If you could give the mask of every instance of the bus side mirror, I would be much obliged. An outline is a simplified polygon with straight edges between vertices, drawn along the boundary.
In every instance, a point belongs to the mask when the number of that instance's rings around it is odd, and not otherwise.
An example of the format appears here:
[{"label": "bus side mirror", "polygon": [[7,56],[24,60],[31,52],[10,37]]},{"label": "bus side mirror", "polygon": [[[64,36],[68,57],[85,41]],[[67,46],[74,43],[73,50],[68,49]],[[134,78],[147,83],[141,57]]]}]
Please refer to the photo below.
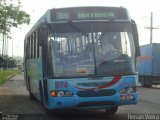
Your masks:
[{"label": "bus side mirror", "polygon": [[46,39],[46,29],[47,28],[43,27],[39,29],[38,30],[38,45],[43,46],[44,46],[44,43]]},{"label": "bus side mirror", "polygon": [[134,20],[130,21],[132,22],[132,26],[131,24],[132,30],[133,38],[135,46],[135,54],[136,58],[138,56],[140,56],[140,51],[139,40],[138,33],[137,26]]}]

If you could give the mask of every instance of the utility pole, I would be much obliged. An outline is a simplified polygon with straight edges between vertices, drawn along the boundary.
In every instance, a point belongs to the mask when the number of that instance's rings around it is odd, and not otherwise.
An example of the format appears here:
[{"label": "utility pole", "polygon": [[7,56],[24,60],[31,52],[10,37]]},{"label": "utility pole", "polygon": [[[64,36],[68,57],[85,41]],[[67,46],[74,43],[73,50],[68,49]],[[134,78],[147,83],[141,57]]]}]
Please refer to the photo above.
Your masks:
[{"label": "utility pole", "polygon": [[158,29],[158,27],[153,27],[153,13],[151,11],[150,23],[150,27],[145,27],[145,29],[150,29],[150,44],[152,44],[152,39],[153,41],[152,35],[153,37],[153,29]]}]

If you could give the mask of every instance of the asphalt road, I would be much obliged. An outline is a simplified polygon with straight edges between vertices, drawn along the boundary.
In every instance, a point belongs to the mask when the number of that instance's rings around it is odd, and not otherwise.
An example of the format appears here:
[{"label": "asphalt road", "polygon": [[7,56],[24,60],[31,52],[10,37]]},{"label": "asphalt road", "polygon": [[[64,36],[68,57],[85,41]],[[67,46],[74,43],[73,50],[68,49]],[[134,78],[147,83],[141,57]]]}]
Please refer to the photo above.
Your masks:
[{"label": "asphalt road", "polygon": [[28,93],[25,86],[23,78],[23,75],[14,76],[11,80],[7,81],[4,85],[0,86],[0,112],[2,112],[3,116],[7,114],[8,115],[17,115],[18,113],[18,119],[33,120],[41,119],[64,120],[92,120],[99,120],[118,119],[128,119],[128,115],[133,114],[160,114],[160,87],[155,86],[152,88],[143,88],[139,87],[138,89],[139,95],[139,101],[137,105],[120,106],[117,112],[114,116],[112,116],[105,114],[103,110],[93,110],[95,111],[80,110],[74,111],[76,110],[68,110],[56,115],[46,115],[45,110],[41,103],[35,100],[34,101],[29,99]]}]

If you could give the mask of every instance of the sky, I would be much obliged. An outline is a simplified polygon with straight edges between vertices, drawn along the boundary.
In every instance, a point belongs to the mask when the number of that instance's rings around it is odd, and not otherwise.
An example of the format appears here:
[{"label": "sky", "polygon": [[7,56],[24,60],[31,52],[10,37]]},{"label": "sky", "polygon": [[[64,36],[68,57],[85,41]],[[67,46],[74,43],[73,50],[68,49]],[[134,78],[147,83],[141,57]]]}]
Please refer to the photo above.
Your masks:
[{"label": "sky", "polygon": [[[135,20],[137,24],[138,28],[139,36],[139,41],[140,45],[149,44],[150,40],[150,33],[148,29],[145,29],[146,26],[147,28],[150,24],[150,15],[152,11],[153,13],[153,26],[156,27],[160,27],[160,14],[159,0],[21,0],[22,4],[22,9],[24,10],[31,15],[31,23],[28,25],[23,25],[18,28],[14,29],[13,28],[11,33],[12,37],[12,40],[10,40],[9,41],[9,48],[8,52],[9,56],[12,56],[12,41],[13,41],[13,55],[16,56],[23,56],[24,42],[24,38],[27,33],[38,19],[48,10],[46,9],[57,8],[65,7],[84,6],[109,6],[118,7],[122,6],[127,8],[129,11],[131,18]],[[153,32],[153,42],[156,43],[160,43],[160,28],[159,29],[155,29]]]}]

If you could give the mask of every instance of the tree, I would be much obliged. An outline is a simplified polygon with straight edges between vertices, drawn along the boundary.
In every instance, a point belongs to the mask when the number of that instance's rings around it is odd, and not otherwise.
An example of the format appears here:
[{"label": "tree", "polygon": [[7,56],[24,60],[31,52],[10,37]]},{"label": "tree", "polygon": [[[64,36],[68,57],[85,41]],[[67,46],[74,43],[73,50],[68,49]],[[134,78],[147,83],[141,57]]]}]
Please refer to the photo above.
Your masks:
[{"label": "tree", "polygon": [[[18,0],[0,0],[0,34],[2,34],[3,45],[2,46],[2,52],[4,49],[4,45],[6,38],[10,37],[11,28],[14,27],[18,27],[20,25],[25,24],[29,24],[30,22],[30,15],[24,11],[22,9],[21,2]],[[3,52],[2,53],[3,55]]]}]

